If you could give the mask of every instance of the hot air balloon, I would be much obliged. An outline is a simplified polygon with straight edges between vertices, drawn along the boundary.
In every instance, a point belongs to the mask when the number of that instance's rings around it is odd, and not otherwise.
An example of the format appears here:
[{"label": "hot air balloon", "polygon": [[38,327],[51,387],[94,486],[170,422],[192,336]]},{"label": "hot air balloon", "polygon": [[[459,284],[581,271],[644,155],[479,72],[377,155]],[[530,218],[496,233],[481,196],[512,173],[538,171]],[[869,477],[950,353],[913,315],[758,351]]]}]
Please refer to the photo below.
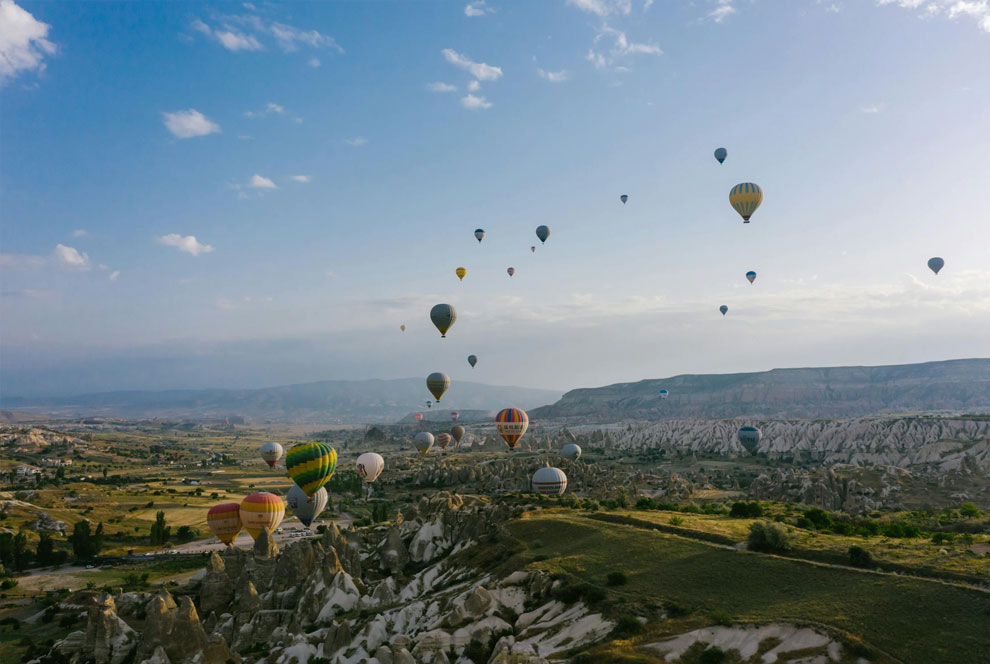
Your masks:
[{"label": "hot air balloon", "polygon": [[432,407],[432,401],[428,400],[426,402],[427,407],[430,408]]},{"label": "hot air balloon", "polygon": [[303,525],[309,527],[326,507],[329,501],[329,497],[325,487],[322,487],[309,498],[298,485],[293,485],[287,494],[286,501],[288,506]]},{"label": "hot air balloon", "polygon": [[567,477],[563,471],[554,467],[544,467],[538,469],[534,474],[532,480],[532,487],[534,491],[543,495],[561,495],[565,492],[567,484]]},{"label": "hot air balloon", "polygon": [[545,243],[545,242],[550,235],[550,230],[548,226],[544,225],[539,225],[535,231],[537,236],[541,243]]},{"label": "hot air balloon", "polygon": [[439,446],[441,450],[445,450],[451,441],[453,437],[448,433],[439,433],[435,438],[435,443]]},{"label": "hot air balloon", "polygon": [[466,268],[462,267],[459,267],[455,269],[455,273],[459,280],[463,280],[463,279],[466,274]]},{"label": "hot air balloon", "polygon": [[756,280],[757,274],[755,271],[748,271],[745,275],[751,284]]},{"label": "hot air balloon", "polygon": [[321,442],[299,443],[290,448],[286,454],[286,467],[289,477],[304,491],[306,495],[312,497],[332,476],[335,470],[337,462],[337,454],[334,449]]},{"label": "hot air balloon", "polygon": [[721,315],[725,316],[729,308],[725,305],[721,305],[718,310],[723,314]]},{"label": "hot air balloon", "polygon": [[406,329],[406,325],[402,324],[401,326],[400,324],[400,329],[403,333]]},{"label": "hot air balloon", "polygon": [[624,195],[620,195],[620,199],[623,204],[626,204],[629,198],[627,194],[622,194]]},{"label": "hot air balloon", "polygon": [[456,320],[457,316],[456,311],[452,305],[446,304],[437,304],[431,309],[430,316],[431,320],[440,332],[444,339],[447,332]]},{"label": "hot air balloon", "polygon": [[497,432],[503,437],[510,449],[515,448],[519,440],[527,430],[529,422],[528,416],[525,411],[517,408],[507,408],[502,410],[497,414],[495,419]]},{"label": "hot air balloon", "polygon": [[536,249],[536,248],[535,244],[534,246],[531,246],[531,252],[535,253]]},{"label": "hot air balloon", "polygon": [[432,446],[435,440],[433,434],[428,432],[419,432],[414,439],[414,445],[420,453],[424,455],[428,453]]},{"label": "hot air balloon", "polygon": [[749,223],[750,218],[763,201],[763,193],[761,188],[757,185],[753,183],[742,183],[736,185],[730,190],[729,199],[731,205],[742,217],[745,223]]},{"label": "hot air balloon", "polygon": [[455,422],[458,420],[459,416],[459,412],[457,411],[453,411],[450,413],[451,419],[451,420]]},{"label": "hot air balloon", "polygon": [[669,391],[666,389],[662,389],[659,391],[659,395],[662,401],[667,399],[669,395]]},{"label": "hot air balloon", "polygon": [[714,151],[714,155],[720,164],[724,162],[727,156],[727,151],[724,147],[720,147]]},{"label": "hot air balloon", "polygon": [[582,450],[580,446],[574,443],[569,443],[564,445],[561,452],[563,457],[573,461],[579,459],[582,453]]},{"label": "hot air balloon", "polygon": [[476,355],[473,354],[468,356],[468,361],[471,367],[474,367],[476,364],[478,359]]},{"label": "hot air balloon", "polygon": [[209,529],[225,545],[230,546],[243,527],[240,516],[240,505],[236,503],[223,503],[211,507],[208,512],[207,519]]},{"label": "hot air balloon", "polygon": [[358,473],[363,479],[365,483],[373,483],[378,477],[384,469],[385,463],[383,458],[380,454],[372,452],[368,452],[360,455],[356,462],[356,469]]},{"label": "hot air balloon", "polygon": [[435,398],[438,404],[450,385],[450,380],[448,376],[441,372],[433,372],[427,377],[426,382],[427,387],[430,392]]},{"label": "hot air balloon", "polygon": [[424,416],[423,415],[421,412],[415,414],[415,419],[418,421],[422,421]]},{"label": "hot air balloon", "polygon": [[511,278],[514,275],[515,271],[514,267],[510,267],[506,269],[508,274]]},{"label": "hot air balloon", "polygon": [[248,496],[240,503],[239,510],[240,519],[244,527],[252,537],[256,539],[262,530],[274,531],[283,519],[285,511],[285,504],[282,498],[271,493],[265,492],[258,492]]},{"label": "hot air balloon", "polygon": [[485,236],[485,232],[483,229],[479,228],[475,230],[474,235],[478,242],[480,243]]},{"label": "hot air balloon", "polygon": [[930,269],[937,275],[944,266],[944,260],[939,257],[933,257],[928,260],[927,264]]},{"label": "hot air balloon", "polygon": [[754,454],[762,438],[762,433],[758,428],[751,426],[744,426],[739,429],[737,436],[739,441],[742,445],[749,453]]},{"label": "hot air balloon", "polygon": [[267,442],[262,445],[260,450],[262,459],[272,468],[276,463],[281,457],[284,451],[283,446],[276,442]]},{"label": "hot air balloon", "polygon": [[459,447],[461,440],[465,433],[464,427],[460,425],[456,425],[452,427],[452,428],[450,433],[454,440]]}]

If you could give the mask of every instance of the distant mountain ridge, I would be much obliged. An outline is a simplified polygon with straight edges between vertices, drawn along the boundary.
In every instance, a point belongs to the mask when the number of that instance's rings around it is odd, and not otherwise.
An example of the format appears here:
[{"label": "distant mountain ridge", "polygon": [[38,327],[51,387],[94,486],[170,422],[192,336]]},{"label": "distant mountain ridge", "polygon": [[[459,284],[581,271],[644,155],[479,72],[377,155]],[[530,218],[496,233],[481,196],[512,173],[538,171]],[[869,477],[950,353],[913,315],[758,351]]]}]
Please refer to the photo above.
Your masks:
[{"label": "distant mountain ridge", "polygon": [[[3,409],[38,412],[64,417],[101,416],[126,418],[213,419],[241,416],[251,423],[286,422],[309,424],[393,422],[415,411],[427,411],[426,401],[431,398],[423,378],[408,378],[391,380],[329,381],[253,389],[214,389],[106,392],[67,397],[35,398],[3,398]],[[483,411],[497,410],[508,405],[530,408],[553,402],[560,397],[560,391],[504,386],[495,386],[465,381],[455,381],[441,403],[446,410]]]},{"label": "distant mountain ridge", "polygon": [[[799,419],[810,418],[849,418],[876,414],[913,412],[990,413],[990,359],[978,358],[901,365],[779,369],[763,372],[730,374],[686,375],[568,391],[557,403],[530,411],[531,419],[570,419],[598,423],[631,420],[678,418],[717,419],[748,417]],[[658,392],[663,388],[669,390],[669,397],[662,401]]]}]

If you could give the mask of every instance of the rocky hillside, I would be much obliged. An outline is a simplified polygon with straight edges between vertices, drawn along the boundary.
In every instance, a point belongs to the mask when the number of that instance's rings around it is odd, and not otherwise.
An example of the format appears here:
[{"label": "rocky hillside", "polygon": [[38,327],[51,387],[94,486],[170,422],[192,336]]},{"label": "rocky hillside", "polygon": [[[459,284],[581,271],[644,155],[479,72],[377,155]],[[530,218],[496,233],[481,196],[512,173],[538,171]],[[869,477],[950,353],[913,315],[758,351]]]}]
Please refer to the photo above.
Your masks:
[{"label": "rocky hillside", "polygon": [[[844,418],[883,413],[933,412],[966,413],[990,413],[990,359],[964,359],[920,364],[887,366],[779,369],[758,373],[685,375],[569,391],[555,404],[529,412],[531,419],[570,419],[596,423],[638,419],[763,417],[790,418]],[[669,398],[660,400],[660,389],[669,390]]]}]

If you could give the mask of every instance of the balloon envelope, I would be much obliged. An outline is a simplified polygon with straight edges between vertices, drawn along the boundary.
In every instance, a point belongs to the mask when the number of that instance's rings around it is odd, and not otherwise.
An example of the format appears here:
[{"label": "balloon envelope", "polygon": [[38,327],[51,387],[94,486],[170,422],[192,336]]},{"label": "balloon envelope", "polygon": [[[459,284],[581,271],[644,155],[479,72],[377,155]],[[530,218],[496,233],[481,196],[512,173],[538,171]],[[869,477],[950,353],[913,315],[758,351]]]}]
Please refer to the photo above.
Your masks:
[{"label": "balloon envelope", "polygon": [[406,326],[403,324],[401,325],[400,326],[400,330],[404,332],[406,330]]},{"label": "balloon envelope", "polygon": [[524,435],[528,427],[529,421],[527,413],[521,409],[515,408],[505,408],[497,414],[495,419],[497,432],[501,435],[507,444],[511,449],[516,447],[520,438]]},{"label": "balloon envelope", "polygon": [[209,509],[207,517],[208,526],[210,530],[220,541],[229,546],[237,536],[243,527],[240,517],[240,505],[236,503],[224,503],[213,506]]},{"label": "balloon envelope", "polygon": [[414,439],[414,444],[417,450],[422,454],[426,455],[431,448],[435,440],[433,434],[428,432],[419,432]]},{"label": "balloon envelope", "polygon": [[294,514],[304,526],[309,527],[312,523],[326,507],[329,501],[329,497],[325,487],[321,487],[317,492],[310,497],[305,494],[297,485],[293,485],[286,497],[287,504]]},{"label": "balloon envelope", "polygon": [[372,452],[367,452],[360,455],[356,462],[356,470],[366,483],[373,483],[378,477],[384,469],[385,463],[383,458],[380,454]]},{"label": "balloon envelope", "polygon": [[263,528],[272,532],[281,522],[284,517],[285,505],[282,498],[271,493],[265,492],[258,492],[248,496],[240,503],[239,516],[244,527],[255,540]]},{"label": "balloon envelope", "polygon": [[761,188],[757,185],[753,183],[742,183],[736,185],[730,190],[729,199],[731,205],[742,217],[745,223],[749,223],[750,218],[763,201],[763,193]]},{"label": "balloon envelope", "polygon": [[307,496],[312,496],[331,478],[335,470],[337,462],[337,454],[334,449],[321,442],[297,444],[290,448],[286,454],[286,467],[289,477],[304,491]]},{"label": "balloon envelope", "polygon": [[422,421],[424,416],[423,415],[422,413],[416,413],[415,415],[415,419],[418,421]]},{"label": "balloon envelope", "polygon": [[485,236],[485,230],[479,228],[475,230],[474,235],[479,243],[480,243]]},{"label": "balloon envelope", "polygon": [[478,359],[476,355],[473,354],[468,356],[468,361],[471,367],[474,367],[476,364]]},{"label": "balloon envelope", "polygon": [[535,253],[536,249],[536,246],[531,246],[531,252]]},{"label": "balloon envelope", "polygon": [[456,425],[452,427],[450,434],[458,445],[465,433],[465,428],[460,425]]},{"label": "balloon envelope", "polygon": [[745,275],[751,284],[756,280],[757,274],[755,271],[748,271]]},{"label": "balloon envelope", "polygon": [[669,391],[666,389],[662,389],[659,391],[659,395],[662,400],[665,400],[669,395]]},{"label": "balloon envelope", "polygon": [[728,308],[726,305],[720,305],[719,310],[722,314],[723,316],[727,314]]},{"label": "balloon envelope", "polygon": [[459,412],[457,411],[452,411],[450,415],[451,416],[451,420],[455,422],[458,420],[459,416]]},{"label": "balloon envelope", "polygon": [[568,443],[563,446],[562,451],[562,456],[570,460],[575,460],[579,459],[582,453],[582,450],[580,446],[574,443]]},{"label": "balloon envelope", "polygon": [[437,304],[431,309],[430,316],[431,320],[440,332],[444,339],[447,332],[456,320],[457,316],[456,311],[452,305],[446,304]]},{"label": "balloon envelope", "polygon": [[532,480],[532,487],[535,492],[545,495],[561,495],[565,492],[567,484],[567,477],[563,471],[554,467],[544,467],[538,469],[534,474]]},{"label": "balloon envelope", "polygon": [[466,274],[466,268],[462,267],[459,267],[455,269],[455,273],[459,280],[463,280],[463,279]]},{"label": "balloon envelope", "polygon": [[284,451],[284,449],[282,445],[276,442],[267,442],[262,445],[260,450],[262,459],[272,468],[281,457]]},{"label": "balloon envelope", "polygon": [[937,275],[944,266],[944,260],[939,257],[933,257],[928,260],[927,264],[930,269]]},{"label": "balloon envelope", "polygon": [[511,278],[514,275],[515,271],[514,267],[510,267],[506,269],[508,274]]},{"label": "balloon envelope", "polygon": [[620,199],[623,204],[626,204],[628,199],[628,195],[624,194],[620,196]]},{"label": "balloon envelope", "polygon": [[438,403],[450,386],[450,380],[448,376],[441,372],[433,372],[427,377],[426,381],[427,387],[430,392],[435,398]]},{"label": "balloon envelope", "polygon": [[548,226],[544,225],[537,226],[536,233],[537,237],[540,239],[541,243],[545,243],[546,239],[550,236],[550,230]]},{"label": "balloon envelope", "polygon": [[723,163],[727,156],[727,150],[723,147],[715,149],[714,154],[715,158],[717,159],[719,163]]},{"label": "balloon envelope", "polygon": [[436,436],[435,439],[436,444],[440,447],[441,450],[445,450],[451,441],[453,437],[448,433],[441,433]]},{"label": "balloon envelope", "polygon": [[742,445],[749,453],[754,454],[762,438],[762,433],[758,428],[751,426],[744,426],[739,429],[737,436],[739,441]]}]

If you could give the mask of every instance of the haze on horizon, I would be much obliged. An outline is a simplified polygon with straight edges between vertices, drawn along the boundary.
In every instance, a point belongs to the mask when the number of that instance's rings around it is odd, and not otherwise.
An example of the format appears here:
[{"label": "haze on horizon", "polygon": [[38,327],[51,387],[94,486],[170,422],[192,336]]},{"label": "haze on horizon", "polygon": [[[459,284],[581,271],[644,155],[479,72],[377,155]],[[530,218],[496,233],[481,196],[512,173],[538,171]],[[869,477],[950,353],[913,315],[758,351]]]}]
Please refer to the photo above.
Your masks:
[{"label": "haze on horizon", "polygon": [[[563,390],[686,373],[728,373],[786,367],[895,364],[990,355],[990,174],[985,147],[990,144],[990,5],[950,1],[796,2],[571,0],[550,2],[229,4],[0,2],[0,395],[61,395],[122,389],[257,387],[332,379],[395,378],[445,371],[454,380]],[[727,204],[728,189],[747,180],[761,184],[766,200],[747,226]],[[456,305],[460,318],[441,341],[427,314],[438,301]],[[538,224],[550,225],[551,238],[531,254]],[[925,265],[936,254],[947,262],[937,277]],[[730,154],[722,166],[711,155],[722,145]],[[471,234],[479,226],[488,232],[480,246]],[[462,283],[453,274],[460,264],[469,271]]]}]

